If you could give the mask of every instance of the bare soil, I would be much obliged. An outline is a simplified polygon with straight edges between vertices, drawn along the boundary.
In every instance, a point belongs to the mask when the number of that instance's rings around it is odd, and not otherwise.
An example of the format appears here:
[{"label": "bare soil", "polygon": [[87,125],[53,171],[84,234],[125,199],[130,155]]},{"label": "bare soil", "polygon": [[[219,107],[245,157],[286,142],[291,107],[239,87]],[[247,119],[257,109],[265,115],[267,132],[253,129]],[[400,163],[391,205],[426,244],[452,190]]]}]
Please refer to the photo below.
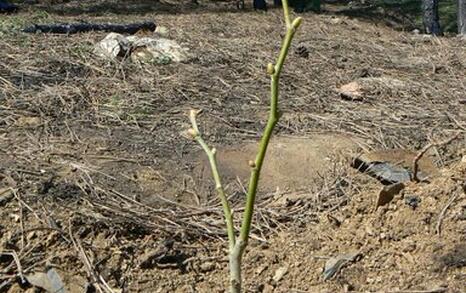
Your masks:
[{"label": "bare soil", "polygon": [[[335,162],[347,159],[356,154],[359,148],[357,142],[346,136],[330,133],[304,138],[278,137],[272,140],[268,152],[268,158],[263,167],[260,191],[267,193],[279,190],[292,190],[298,188],[307,188],[311,186],[324,175],[332,172],[335,167]],[[218,166],[225,185],[240,183],[247,185],[250,173],[249,161],[254,159],[258,148],[257,141],[245,144],[226,147],[217,151]],[[210,166],[205,154],[201,151],[198,155],[199,165],[193,172],[202,175],[197,180],[197,186],[210,189],[214,186]],[[309,168],[310,164],[314,168]],[[205,190],[200,192],[205,194]]]},{"label": "bare soil", "polygon": [[[228,191],[239,225],[248,173],[247,162],[252,156],[267,118],[269,84],[264,65],[273,61],[279,49],[284,24],[279,9],[260,14],[249,10],[238,12],[231,2],[208,3],[202,0],[200,5],[146,1],[86,1],[42,2],[24,7],[19,14],[2,16],[0,27],[0,292],[37,292],[21,278],[54,267],[71,292],[224,292],[227,278],[226,241],[221,206],[213,190],[202,149],[183,134],[189,126],[188,109],[203,109],[199,122],[205,139],[218,149]],[[455,37],[434,38],[391,29],[382,22],[367,22],[337,14],[303,14],[304,21],[293,44],[282,76],[280,106],[283,114],[275,132],[258,198],[250,244],[244,259],[244,285],[246,292],[466,292],[466,137],[466,40]],[[191,59],[185,63],[163,65],[101,60],[93,55],[93,45],[106,36],[99,32],[71,35],[24,34],[20,30],[29,24],[65,21],[130,22],[150,19],[168,28],[170,37],[190,49]],[[443,140],[459,132],[459,137],[450,144],[433,147],[420,166],[435,173],[430,183],[410,183],[390,204],[376,208],[377,197],[382,184],[350,167],[350,156],[369,152],[373,159],[407,164],[428,143]],[[330,280],[323,280],[323,269],[328,259],[350,253],[357,253]],[[364,91],[362,100],[343,100],[337,89],[353,80],[362,84]]]}]

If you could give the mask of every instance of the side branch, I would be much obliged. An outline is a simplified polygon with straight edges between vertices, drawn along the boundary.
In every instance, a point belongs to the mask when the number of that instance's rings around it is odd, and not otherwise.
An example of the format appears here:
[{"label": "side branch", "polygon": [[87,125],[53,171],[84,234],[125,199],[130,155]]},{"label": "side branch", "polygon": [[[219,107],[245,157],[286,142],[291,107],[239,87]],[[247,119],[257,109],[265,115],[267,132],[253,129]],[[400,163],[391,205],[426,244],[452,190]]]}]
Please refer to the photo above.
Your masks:
[{"label": "side branch", "polygon": [[449,138],[444,141],[438,142],[432,142],[428,144],[420,151],[418,153],[414,159],[413,160],[412,168],[413,172],[412,176],[412,180],[416,182],[419,182],[420,180],[418,176],[419,170],[419,162],[420,160],[430,148],[445,145],[450,143],[454,140],[458,138],[460,134],[460,132],[458,132]]},{"label": "side branch", "polygon": [[191,110],[189,115],[192,126],[193,127],[187,131],[200,145],[208,157],[212,173],[215,183],[215,187],[217,192],[219,196],[223,207],[226,225],[227,225],[227,233],[229,241],[229,245],[230,251],[234,248],[236,240],[234,228],[232,212],[224,190],[218,170],[218,166],[216,158],[216,148],[211,148],[206,144],[201,135],[196,121],[196,117],[201,111]]}]

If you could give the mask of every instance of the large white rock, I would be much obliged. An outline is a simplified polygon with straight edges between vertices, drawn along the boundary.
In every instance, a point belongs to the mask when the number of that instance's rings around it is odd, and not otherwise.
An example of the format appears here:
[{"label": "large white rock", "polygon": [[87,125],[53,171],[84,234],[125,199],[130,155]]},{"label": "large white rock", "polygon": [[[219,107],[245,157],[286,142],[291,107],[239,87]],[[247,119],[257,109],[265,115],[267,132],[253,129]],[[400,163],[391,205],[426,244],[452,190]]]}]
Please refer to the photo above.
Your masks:
[{"label": "large white rock", "polygon": [[114,33],[109,33],[103,40],[96,44],[94,51],[95,54],[101,57],[109,59],[115,59],[119,57],[129,57],[134,61],[162,64],[174,62],[186,62],[189,58],[188,49],[183,47],[173,40],[157,37],[159,38],[132,36],[126,37],[120,34]]},{"label": "large white rock", "polygon": [[118,57],[124,57],[129,50],[130,49],[130,45],[127,39],[123,35],[116,33],[109,33],[105,38],[95,45],[94,52],[97,55],[101,57],[110,59],[114,59]]}]

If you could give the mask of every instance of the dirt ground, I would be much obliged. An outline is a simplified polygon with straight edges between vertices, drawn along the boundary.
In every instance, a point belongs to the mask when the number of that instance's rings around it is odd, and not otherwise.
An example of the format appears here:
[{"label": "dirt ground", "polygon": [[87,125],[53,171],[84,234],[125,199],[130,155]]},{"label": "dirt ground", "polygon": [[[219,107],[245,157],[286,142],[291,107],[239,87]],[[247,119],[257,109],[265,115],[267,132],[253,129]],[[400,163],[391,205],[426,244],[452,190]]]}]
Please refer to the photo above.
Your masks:
[{"label": "dirt ground", "polygon": [[[251,158],[267,119],[269,82],[264,65],[273,61],[279,49],[284,25],[279,9],[260,14],[249,9],[240,13],[231,2],[193,4],[146,1],[65,1],[51,6],[44,1],[24,6],[18,14],[0,16],[0,292],[41,292],[22,279],[54,267],[69,292],[224,292],[227,277],[226,240],[220,202],[214,193],[201,147],[183,135],[189,126],[188,110],[203,109],[198,121],[205,139],[219,150],[227,190],[239,224],[248,172],[247,160]],[[244,261],[244,288],[249,292],[466,292],[466,40],[455,36],[433,38],[387,27],[384,21],[370,22],[331,12],[307,14],[291,48],[281,80],[280,108],[283,113],[277,127],[259,193],[251,240]],[[24,34],[21,29],[33,23],[72,22],[81,20],[96,22],[126,22],[152,20],[168,29],[167,37],[189,48],[190,58],[187,62],[162,65],[100,59],[93,54],[93,46],[107,34],[99,32],[72,35]],[[428,182],[410,183],[387,205],[375,207],[382,184],[350,167],[350,157],[372,151],[373,160],[394,162],[409,161],[427,144],[447,139],[457,132],[459,137],[448,144],[435,146],[424,157],[433,175]],[[324,281],[325,262],[346,254],[354,256],[332,277]],[[336,89],[355,80],[363,86],[363,95],[355,100],[343,98]]]}]

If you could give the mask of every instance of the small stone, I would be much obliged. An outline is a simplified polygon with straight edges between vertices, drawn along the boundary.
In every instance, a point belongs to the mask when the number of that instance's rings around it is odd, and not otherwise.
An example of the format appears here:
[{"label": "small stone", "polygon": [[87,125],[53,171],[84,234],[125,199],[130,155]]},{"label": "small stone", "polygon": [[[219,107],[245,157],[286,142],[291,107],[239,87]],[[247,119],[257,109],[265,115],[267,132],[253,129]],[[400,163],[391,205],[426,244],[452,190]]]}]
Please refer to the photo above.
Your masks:
[{"label": "small stone", "polygon": [[344,85],[340,87],[337,91],[339,92],[340,96],[343,100],[352,101],[361,101],[363,100],[362,93],[362,88],[361,86],[358,82],[354,81],[352,82]]},{"label": "small stone", "polygon": [[279,268],[275,271],[275,273],[273,279],[273,281],[277,283],[287,274],[288,270],[288,266],[284,266]]},{"label": "small stone", "polygon": [[267,284],[264,286],[263,293],[272,293],[274,291],[274,287],[272,286],[273,285]]},{"label": "small stone", "polygon": [[27,240],[29,241],[37,237],[37,235],[36,231],[33,231],[27,234]]},{"label": "small stone", "polygon": [[18,222],[16,223],[20,222],[20,218],[21,219],[19,215],[17,214],[10,214],[11,219],[16,222]]},{"label": "small stone", "polygon": [[413,252],[416,248],[416,244],[414,243],[409,243],[401,250],[404,252]]},{"label": "small stone", "polygon": [[167,27],[163,26],[157,26],[155,32],[156,33],[162,36],[164,36],[168,35],[169,31]]},{"label": "small stone", "polygon": [[258,276],[259,275],[262,274],[266,269],[267,271],[268,265],[264,265],[259,267],[258,267],[255,272]]},{"label": "small stone", "polygon": [[200,270],[203,272],[207,272],[211,271],[215,269],[215,264],[212,262],[205,262],[200,265]]},{"label": "small stone", "polygon": [[266,284],[258,284],[253,292],[255,292],[259,293],[264,291],[265,285]]},{"label": "small stone", "polygon": [[365,229],[366,235],[370,236],[374,236],[375,234],[373,228],[368,225],[365,227]]},{"label": "small stone", "polygon": [[396,211],[398,207],[396,204],[389,204],[388,209],[390,211]]},{"label": "small stone", "polygon": [[14,194],[10,188],[6,188],[4,189],[0,189],[0,206],[6,205],[6,204],[14,198]]},{"label": "small stone", "polygon": [[421,200],[418,196],[412,195],[408,196],[407,195],[404,199],[405,204],[412,208],[414,210],[418,207]]},{"label": "small stone", "polygon": [[306,46],[302,45],[300,45],[300,47],[299,45],[295,51],[295,53],[299,56],[303,58],[308,58],[309,56],[309,50]]},{"label": "small stone", "polygon": [[466,206],[463,206],[457,218],[457,219],[461,221],[465,221],[466,219]]},{"label": "small stone", "polygon": [[[397,183],[389,185],[388,185],[381,188],[379,192],[377,201],[376,206],[376,208],[388,204],[393,200],[395,196],[399,194],[404,188],[405,187],[403,183]],[[395,208],[389,208],[389,210],[396,210],[396,206],[395,204]]]},{"label": "small stone", "polygon": [[41,120],[39,117],[31,117],[23,116],[25,117],[20,117],[16,120],[15,125],[22,127],[38,127],[39,124],[40,126]]},{"label": "small stone", "polygon": [[342,24],[344,23],[343,19],[336,17],[331,19],[330,18],[330,23],[334,24],[335,25]]}]

